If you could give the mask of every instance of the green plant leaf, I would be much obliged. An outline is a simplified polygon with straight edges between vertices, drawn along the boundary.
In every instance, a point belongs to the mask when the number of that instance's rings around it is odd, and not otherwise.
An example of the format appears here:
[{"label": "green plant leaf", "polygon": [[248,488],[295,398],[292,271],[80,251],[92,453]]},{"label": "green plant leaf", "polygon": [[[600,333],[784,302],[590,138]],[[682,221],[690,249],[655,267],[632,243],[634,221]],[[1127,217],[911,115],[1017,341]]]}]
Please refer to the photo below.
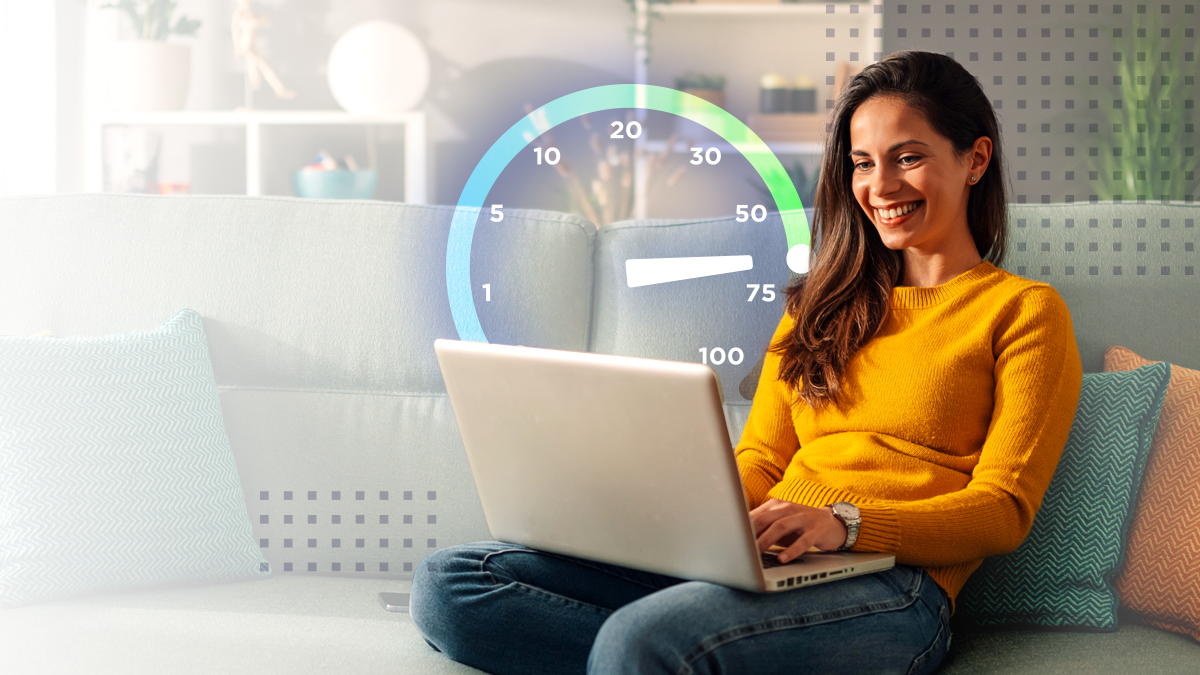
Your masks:
[{"label": "green plant leaf", "polygon": [[178,8],[178,3],[173,0],[119,0],[115,1],[101,2],[96,5],[98,9],[114,9],[124,13],[131,21],[135,34],[142,40],[164,41],[173,33],[188,36],[195,36],[200,25],[199,21],[188,17],[180,16],[172,26],[171,20]]},{"label": "green plant leaf", "polygon": [[[1196,62],[1172,61],[1183,55],[1184,39],[1182,29],[1160,13],[1140,13],[1131,14],[1130,20],[1121,26],[1111,25],[1101,29],[1109,32],[1114,58],[1114,75],[1120,83],[1089,86],[1089,99],[1097,102],[1097,109],[1089,109],[1085,117],[1097,129],[1084,162],[1092,191],[1100,200],[1151,199],[1180,200],[1195,196],[1198,186],[1195,155],[1180,147],[1180,135],[1195,127],[1196,116],[1194,108]],[[1118,87],[1114,99],[1112,87]]]},{"label": "green plant leaf", "polygon": [[196,36],[198,29],[201,25],[201,21],[185,17],[180,17],[171,29],[171,32],[177,34],[185,36]]}]

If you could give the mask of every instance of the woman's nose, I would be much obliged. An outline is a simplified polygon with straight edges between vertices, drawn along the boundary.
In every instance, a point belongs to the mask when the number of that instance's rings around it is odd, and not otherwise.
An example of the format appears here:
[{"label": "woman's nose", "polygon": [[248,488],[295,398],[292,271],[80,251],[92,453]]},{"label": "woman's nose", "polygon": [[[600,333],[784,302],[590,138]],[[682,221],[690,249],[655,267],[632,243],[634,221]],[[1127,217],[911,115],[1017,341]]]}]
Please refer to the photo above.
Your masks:
[{"label": "woman's nose", "polygon": [[893,168],[877,165],[870,178],[870,187],[872,194],[879,196],[890,194],[898,190],[901,184],[899,176]]}]

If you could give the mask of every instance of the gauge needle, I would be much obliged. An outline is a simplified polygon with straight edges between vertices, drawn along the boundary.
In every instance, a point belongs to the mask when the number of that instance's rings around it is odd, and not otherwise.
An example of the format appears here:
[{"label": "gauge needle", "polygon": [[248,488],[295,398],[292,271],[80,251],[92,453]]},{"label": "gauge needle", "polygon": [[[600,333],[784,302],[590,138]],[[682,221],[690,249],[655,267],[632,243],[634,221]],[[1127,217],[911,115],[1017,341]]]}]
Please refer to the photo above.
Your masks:
[{"label": "gauge needle", "polygon": [[715,256],[668,258],[626,259],[627,284],[630,288],[749,270],[753,268],[752,256],[747,255],[737,256]]}]

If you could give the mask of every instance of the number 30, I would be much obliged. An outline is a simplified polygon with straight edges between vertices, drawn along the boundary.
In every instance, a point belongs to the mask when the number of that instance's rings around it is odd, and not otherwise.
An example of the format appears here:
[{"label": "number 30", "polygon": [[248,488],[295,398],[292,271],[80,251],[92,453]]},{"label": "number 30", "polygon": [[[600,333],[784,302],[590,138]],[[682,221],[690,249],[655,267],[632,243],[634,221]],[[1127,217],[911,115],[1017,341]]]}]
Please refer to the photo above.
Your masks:
[{"label": "number 30", "polygon": [[721,158],[721,153],[719,148],[711,147],[706,151],[699,147],[689,148],[694,154],[694,158],[689,163],[693,165],[699,165],[705,162],[711,165],[717,165]]}]

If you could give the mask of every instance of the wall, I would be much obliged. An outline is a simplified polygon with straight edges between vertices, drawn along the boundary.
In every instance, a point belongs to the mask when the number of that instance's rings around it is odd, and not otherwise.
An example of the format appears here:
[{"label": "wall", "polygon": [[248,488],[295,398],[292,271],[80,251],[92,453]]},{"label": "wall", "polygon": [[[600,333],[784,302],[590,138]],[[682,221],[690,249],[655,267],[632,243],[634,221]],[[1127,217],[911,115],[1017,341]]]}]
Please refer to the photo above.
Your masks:
[{"label": "wall", "polygon": [[[1112,108],[1130,96],[1130,79],[1113,84],[1121,66],[1154,67],[1175,78],[1166,98],[1178,109],[1191,103],[1197,62],[1192,51],[1198,19],[1194,3],[884,3],[883,50],[926,49],[951,54],[975,74],[998,108],[1013,202],[1053,202],[1111,198],[1092,176],[1097,161],[1121,152],[1136,163],[1139,146],[1155,161],[1166,147],[1176,161],[1170,199],[1195,196],[1194,132],[1182,125],[1142,142],[1113,134],[1113,124],[1136,110]],[[264,90],[254,103],[265,108],[337,108],[325,81],[324,62],[336,38],[351,26],[373,18],[391,19],[412,29],[428,47],[433,65],[431,88],[424,107],[430,113],[430,200],[452,204],[468,173],[493,139],[529,105],[538,105],[570,91],[597,84],[631,81],[633,75],[632,16],[622,0],[409,0],[255,0],[255,8],[272,19],[260,47],[298,98],[282,102]],[[189,109],[230,109],[242,103],[242,64],[233,57],[227,22],[235,0],[182,0],[181,11],[204,21],[199,39],[176,39],[195,48]],[[244,184],[242,135],[234,130],[171,131],[164,143],[161,174],[165,180],[190,180],[198,192],[237,192]],[[57,132],[58,190],[71,192],[80,186],[82,119],[71,92],[84,91],[84,50],[78,41],[79,2],[56,0],[59,13]],[[289,194],[288,175],[320,149],[365,157],[365,136],[359,131],[309,129],[268,134],[265,188],[269,193]],[[703,215],[713,210],[716,188],[749,195],[740,178],[688,179],[690,186],[659,202],[650,215]],[[719,51],[711,49],[685,50],[689,32],[656,23],[650,74],[665,83],[693,55]],[[498,186],[516,198],[514,205],[568,208],[561,185],[537,187],[525,175],[503,176]],[[755,29],[729,22],[722,33],[741,61],[778,52],[787,35],[760,36]],[[1133,36],[1136,20],[1165,18],[1170,34],[1139,63],[1136,51],[1114,43],[1114,28]],[[399,200],[401,140],[398,133],[380,132],[380,169],[390,174],[378,197]],[[89,49],[122,33],[112,12],[88,11]],[[1122,199],[1162,197],[1133,170],[1127,172]],[[832,17],[816,28],[836,27]],[[1152,177],[1162,172],[1146,165]]]},{"label": "wall", "polygon": [[0,141],[4,150],[4,159],[0,163],[0,196],[34,193],[51,193],[55,191],[56,126],[58,101],[55,83],[56,56],[55,47],[55,4],[43,2],[32,3],[15,0],[0,0],[0,97]]},{"label": "wall", "polygon": [[[1155,182],[1124,175],[1125,188],[1116,190],[1123,200],[1161,198],[1164,191],[1170,199],[1191,201],[1197,195],[1194,168],[1195,120],[1191,116],[1197,71],[1195,31],[1200,22],[1194,3],[941,3],[886,3],[884,50],[918,49],[949,53],[977,76],[997,110],[1011,187],[1010,202],[1039,203],[1106,200],[1112,197],[1097,185],[1101,178],[1092,176],[1089,160],[1113,157],[1114,153],[1137,157],[1140,147],[1146,152],[1144,171],[1152,158],[1162,158],[1163,148],[1191,166],[1171,190],[1155,189]],[[1164,133],[1160,125],[1135,139],[1114,131],[1113,123],[1130,125],[1130,117],[1182,109],[1188,120]],[[1127,72],[1118,84],[1116,78],[1129,66],[1147,78],[1146,92],[1164,76],[1172,79],[1170,85],[1150,94],[1149,108],[1139,110],[1136,98],[1147,95],[1129,91],[1131,79]],[[1141,22],[1163,22],[1148,31],[1149,49],[1128,44]],[[1152,173],[1161,180],[1161,170]]]}]

